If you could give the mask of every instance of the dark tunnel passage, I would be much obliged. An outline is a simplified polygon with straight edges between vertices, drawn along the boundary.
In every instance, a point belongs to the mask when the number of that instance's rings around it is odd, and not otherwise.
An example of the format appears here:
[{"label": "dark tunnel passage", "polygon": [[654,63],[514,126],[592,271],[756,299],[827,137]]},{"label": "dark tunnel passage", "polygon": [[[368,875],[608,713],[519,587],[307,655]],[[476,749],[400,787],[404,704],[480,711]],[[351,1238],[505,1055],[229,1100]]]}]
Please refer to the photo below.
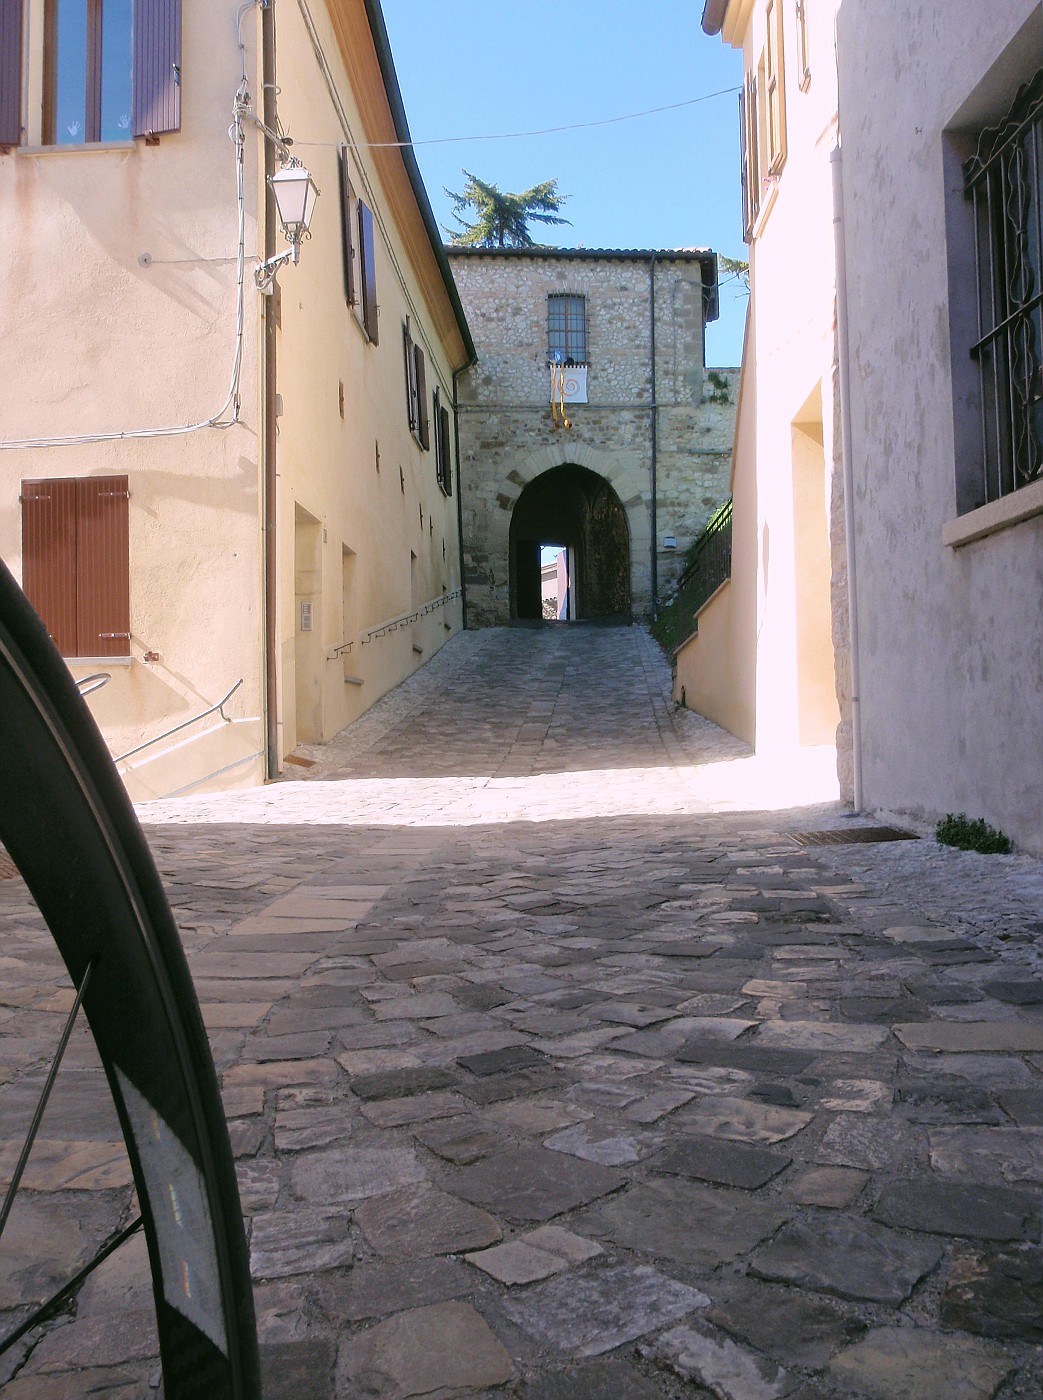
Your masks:
[{"label": "dark tunnel passage", "polygon": [[551,544],[567,548],[574,563],[572,616],[581,621],[597,619],[628,623],[631,619],[630,554],[629,528],[625,512],[613,487],[597,473],[576,465],[563,465],[541,474],[524,489],[514,508],[510,530],[510,594],[512,619],[524,620],[541,618],[540,545]]}]

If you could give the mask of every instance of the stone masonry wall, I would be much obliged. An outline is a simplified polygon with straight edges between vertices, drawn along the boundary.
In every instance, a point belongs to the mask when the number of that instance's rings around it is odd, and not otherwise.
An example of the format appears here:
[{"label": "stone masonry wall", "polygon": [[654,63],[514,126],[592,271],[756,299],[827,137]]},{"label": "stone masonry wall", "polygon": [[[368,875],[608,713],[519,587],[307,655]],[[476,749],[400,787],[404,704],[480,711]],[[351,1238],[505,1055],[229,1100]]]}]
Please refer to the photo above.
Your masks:
[{"label": "stone masonry wall", "polygon": [[[479,363],[460,378],[460,467],[468,625],[498,625],[509,621],[509,536],[511,513],[525,485],[550,468],[572,464],[597,472],[612,484],[626,512],[630,533],[633,613],[647,618],[652,606],[651,551],[652,382],[649,254],[618,258],[509,255],[450,251],[453,271],[479,355]],[[706,371],[703,360],[702,270],[698,257],[670,259],[655,262],[658,596],[665,602],[683,566],[684,551],[728,494],[738,370]],[[568,405],[571,430],[553,428],[547,358],[547,296],[554,293],[582,295],[586,300],[589,404]],[[676,537],[676,549],[662,549],[664,536]]]}]

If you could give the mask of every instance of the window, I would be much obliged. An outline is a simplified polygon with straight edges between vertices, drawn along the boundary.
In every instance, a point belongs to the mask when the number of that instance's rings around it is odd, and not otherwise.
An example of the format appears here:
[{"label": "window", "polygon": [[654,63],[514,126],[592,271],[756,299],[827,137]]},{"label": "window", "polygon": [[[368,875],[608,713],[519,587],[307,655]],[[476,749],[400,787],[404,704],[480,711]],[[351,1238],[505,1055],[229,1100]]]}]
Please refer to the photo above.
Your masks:
[{"label": "window", "polygon": [[796,0],[796,13],[798,37],[798,63],[799,85],[801,91],[808,91],[811,79],[809,35],[807,17],[807,0]]},{"label": "window", "polygon": [[443,493],[449,497],[452,493],[451,424],[449,410],[441,403],[439,390],[436,386],[434,393],[434,413],[436,476]]},{"label": "window", "polygon": [[430,421],[427,400],[425,355],[421,347],[413,342],[408,317],[403,327],[404,341],[404,363],[407,407],[407,420],[411,431],[421,446],[427,451],[430,447]]},{"label": "window", "polygon": [[357,228],[361,282],[361,321],[370,341],[374,345],[378,343],[378,310],[376,296],[376,277],[373,214],[363,200],[357,199]]},{"label": "window", "polygon": [[766,37],[764,61],[765,83],[765,113],[767,166],[769,174],[777,174],[784,164],[786,156],[786,128],[782,12],[781,0],[766,0]]},{"label": "window", "polygon": [[587,357],[585,310],[585,299],[582,295],[555,295],[548,296],[548,360],[560,362],[586,363]]},{"label": "window", "polygon": [[340,156],[340,187],[342,210],[342,236],[346,303],[354,309],[356,317],[371,343],[378,344],[378,310],[376,296],[375,246],[372,212],[361,198],[357,197],[351,183],[348,148],[342,146]]},{"label": "window", "polygon": [[974,505],[1004,497],[1043,476],[1043,228],[1041,166],[1043,151],[1043,72],[1022,87],[1002,123],[982,133],[975,153],[964,165],[965,194],[972,203],[975,234],[978,312],[977,337],[969,353],[977,363],[980,400],[982,478]]},{"label": "window", "polygon": [[740,93],[740,125],[744,238],[749,243],[760,210],[761,194],[760,155],[758,125],[758,87],[756,74],[748,72],[745,77],[743,89]]},{"label": "window", "polygon": [[[147,139],[180,129],[181,0],[44,0],[41,48],[35,50],[32,71],[43,71],[43,91],[31,105],[40,116],[32,118],[33,139],[48,144],[69,145],[143,137]],[[23,37],[26,31],[27,0],[0,0],[0,146],[18,146],[29,138],[23,126]]]},{"label": "window", "polygon": [[25,481],[22,485],[23,589],[63,655],[73,657],[109,657],[130,656],[129,561],[129,496],[127,476]]},{"label": "window", "polygon": [[353,307],[357,305],[358,270],[357,263],[358,257],[357,238],[355,232],[356,216],[355,212],[356,202],[350,179],[349,168],[349,153],[347,147],[341,147],[340,180],[342,207],[342,232],[346,303]]}]

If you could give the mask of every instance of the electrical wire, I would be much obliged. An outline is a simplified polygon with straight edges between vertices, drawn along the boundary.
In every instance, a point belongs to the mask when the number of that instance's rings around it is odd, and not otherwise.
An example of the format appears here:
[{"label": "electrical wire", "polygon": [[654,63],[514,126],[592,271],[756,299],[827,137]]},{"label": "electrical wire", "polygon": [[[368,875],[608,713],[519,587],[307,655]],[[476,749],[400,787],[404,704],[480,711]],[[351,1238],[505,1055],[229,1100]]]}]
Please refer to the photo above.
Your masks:
[{"label": "electrical wire", "polygon": [[137,439],[150,439],[187,435],[207,428],[224,429],[239,424],[241,408],[240,386],[245,334],[246,217],[245,208],[245,144],[244,119],[252,117],[247,81],[246,54],[242,34],[242,18],[258,1],[248,0],[239,7],[237,18],[238,47],[242,56],[242,76],[233,101],[233,114],[229,134],[235,148],[237,219],[235,350],[227,395],[215,414],[194,423],[151,428],[7,440],[0,441],[0,450],[24,450]]},{"label": "electrical wire", "polygon": [[[406,148],[441,144],[519,139],[589,129],[638,119],[699,104],[723,96],[740,92],[741,87],[734,86],[682,101],[637,112],[597,120],[526,131],[457,136],[406,141],[384,142],[346,142],[353,149]],[[312,147],[326,146],[330,143],[299,141],[295,140],[294,145]]]}]

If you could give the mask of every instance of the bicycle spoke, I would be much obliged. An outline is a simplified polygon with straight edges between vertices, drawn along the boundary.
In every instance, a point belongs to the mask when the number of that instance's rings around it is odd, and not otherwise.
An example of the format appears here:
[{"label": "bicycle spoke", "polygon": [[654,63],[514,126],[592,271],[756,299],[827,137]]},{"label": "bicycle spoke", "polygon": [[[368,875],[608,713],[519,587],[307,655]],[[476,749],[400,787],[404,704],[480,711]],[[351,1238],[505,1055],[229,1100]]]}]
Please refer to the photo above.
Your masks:
[{"label": "bicycle spoke", "polygon": [[79,987],[72,1007],[66,1021],[60,1041],[46,1080],[2,1206],[0,1210],[0,1238],[2,1236],[8,1220],[18,1188],[39,1129],[51,1092],[94,966],[93,959],[88,965]]},{"label": "bicycle spoke", "polygon": [[0,1342],[0,1357],[29,1331],[49,1319],[93,1271],[144,1224],[140,1215],[105,1245],[98,1254],[56,1293],[25,1320],[7,1337]]}]

